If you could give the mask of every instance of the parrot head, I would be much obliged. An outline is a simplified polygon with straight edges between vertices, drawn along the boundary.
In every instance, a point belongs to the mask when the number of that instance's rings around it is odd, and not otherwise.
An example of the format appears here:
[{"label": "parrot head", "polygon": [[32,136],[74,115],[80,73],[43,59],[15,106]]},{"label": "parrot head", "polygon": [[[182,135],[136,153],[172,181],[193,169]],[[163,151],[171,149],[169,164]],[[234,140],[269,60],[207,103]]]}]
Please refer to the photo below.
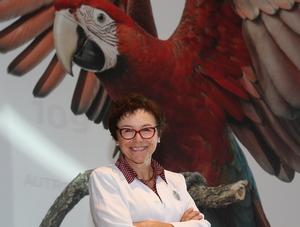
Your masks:
[{"label": "parrot head", "polygon": [[114,1],[110,0],[57,0],[55,6],[57,11],[55,16],[54,27],[54,38],[57,55],[67,72],[72,74],[72,68],[73,62],[83,69],[94,72],[102,72],[115,67],[117,64],[119,54],[118,45],[118,30],[119,26],[132,24],[133,22],[129,16],[127,16],[125,12],[127,1],[125,0]]}]

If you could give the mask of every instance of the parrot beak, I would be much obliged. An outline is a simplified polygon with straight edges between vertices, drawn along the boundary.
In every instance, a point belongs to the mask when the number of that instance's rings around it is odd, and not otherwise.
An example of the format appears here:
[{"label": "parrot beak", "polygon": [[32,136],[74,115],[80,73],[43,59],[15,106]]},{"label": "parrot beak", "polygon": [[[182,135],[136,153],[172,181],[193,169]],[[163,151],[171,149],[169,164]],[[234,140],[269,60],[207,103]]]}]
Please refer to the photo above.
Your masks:
[{"label": "parrot beak", "polygon": [[78,25],[73,16],[68,10],[61,10],[57,12],[56,13],[54,23],[53,31],[54,33],[54,43],[56,50],[58,59],[60,60],[67,73],[73,75],[72,68],[73,57],[75,53],[77,48],[78,38],[77,29]]},{"label": "parrot beak", "polygon": [[99,72],[102,70],[105,62],[105,57],[103,52],[95,42],[87,38],[87,37],[83,29],[78,23],[75,19],[73,15],[67,10],[61,10],[56,13],[54,23],[54,40],[55,46],[57,53],[58,58],[67,72],[72,75],[72,68],[73,62],[80,67],[88,71]]}]

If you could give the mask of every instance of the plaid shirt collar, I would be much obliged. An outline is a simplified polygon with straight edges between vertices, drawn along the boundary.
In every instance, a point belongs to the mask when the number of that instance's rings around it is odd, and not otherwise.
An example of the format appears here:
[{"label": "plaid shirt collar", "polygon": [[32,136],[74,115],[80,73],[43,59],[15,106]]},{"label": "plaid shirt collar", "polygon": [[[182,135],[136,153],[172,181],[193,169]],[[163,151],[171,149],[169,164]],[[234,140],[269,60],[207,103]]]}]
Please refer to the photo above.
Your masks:
[{"label": "plaid shirt collar", "polygon": [[[124,156],[124,155],[121,154],[115,164],[123,174],[129,184],[136,178],[138,179],[137,176],[136,172],[134,171],[128,163]],[[164,168],[156,161],[152,159],[151,161],[151,165],[153,169],[155,176],[154,176],[156,180],[159,175],[167,184],[166,176],[165,178]]]}]

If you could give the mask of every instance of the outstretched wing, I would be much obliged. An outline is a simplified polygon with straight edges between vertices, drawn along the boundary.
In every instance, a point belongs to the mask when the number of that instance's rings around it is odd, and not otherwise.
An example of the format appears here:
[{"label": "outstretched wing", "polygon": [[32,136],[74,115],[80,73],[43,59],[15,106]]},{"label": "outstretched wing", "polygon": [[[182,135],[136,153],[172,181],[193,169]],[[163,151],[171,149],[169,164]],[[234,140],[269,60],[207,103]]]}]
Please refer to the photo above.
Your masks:
[{"label": "outstretched wing", "polygon": [[[300,31],[300,20],[299,3],[291,0],[278,1],[274,0],[233,0],[232,2],[226,1],[187,1],[180,25],[170,39],[177,44],[181,51],[198,51],[196,63],[193,61],[194,73],[215,82],[215,87],[219,87],[219,94],[212,88],[210,92],[211,108],[217,112],[215,103],[223,109],[227,114],[231,128],[237,136],[264,170],[285,181],[291,181],[294,176],[294,171],[300,172],[300,135],[299,126],[300,120],[299,115],[300,105]],[[237,11],[235,15],[233,8]]]},{"label": "outstretched wing", "polygon": [[[52,33],[52,28],[55,12],[53,1],[37,0],[32,0],[22,1],[22,5],[18,0],[12,0],[8,1],[1,1],[0,3],[1,21],[17,18],[12,24],[0,32],[0,50],[4,53],[17,48],[31,41],[32,41],[11,63],[8,67],[8,72],[18,76],[22,76],[27,73],[35,67],[53,51],[54,45]],[[61,82],[65,75],[63,68],[58,61],[54,54],[53,58],[34,91],[34,95],[40,97],[47,95],[49,93]]]},{"label": "outstretched wing", "polygon": [[[23,76],[40,64],[54,49],[54,44],[52,28],[55,15],[55,0],[27,0],[21,2],[17,0],[5,0],[0,2],[0,21],[15,19],[13,23],[0,32],[0,52],[5,53],[15,49],[30,42],[24,50],[12,61],[8,67],[8,73],[18,76]],[[111,100],[101,83],[95,74],[81,70],[73,96],[71,107],[74,114],[86,114],[89,119],[99,124],[105,117],[110,105]],[[124,10],[141,26],[151,34],[155,36],[157,35],[151,8],[150,1],[124,0],[108,0]],[[39,97],[45,97],[58,86],[65,77],[66,73],[62,65],[59,61],[55,53],[47,68],[37,83],[33,91],[34,96]]]},{"label": "outstretched wing", "polygon": [[253,68],[244,68],[243,82],[246,88],[251,95],[251,103],[244,103],[250,120],[243,125],[235,125],[233,128],[239,138],[265,170],[285,181],[291,181],[294,176],[294,171],[300,172],[300,133],[299,128],[300,120],[299,116],[300,110],[300,10],[299,1],[287,0],[279,1],[273,0],[269,1],[259,0],[261,1],[234,0],[234,5],[237,12],[243,19],[243,33],[249,52],[252,62]]}]

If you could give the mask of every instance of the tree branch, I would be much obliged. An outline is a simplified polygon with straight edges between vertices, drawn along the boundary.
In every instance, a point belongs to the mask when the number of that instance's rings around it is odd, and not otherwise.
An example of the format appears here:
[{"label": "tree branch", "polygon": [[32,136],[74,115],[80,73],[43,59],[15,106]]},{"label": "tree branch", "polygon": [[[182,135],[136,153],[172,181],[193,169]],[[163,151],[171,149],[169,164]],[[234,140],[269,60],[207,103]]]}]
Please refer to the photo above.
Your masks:
[{"label": "tree branch", "polygon": [[206,186],[206,180],[198,173],[192,173],[188,172],[182,174],[186,177],[187,186],[188,190],[195,202],[198,207],[213,208],[218,208],[226,206],[236,202],[244,200],[246,193],[246,186],[248,185],[248,181],[244,180],[239,181],[231,184],[225,185],[221,185],[216,187],[212,187]]},{"label": "tree branch", "polygon": [[41,224],[40,223],[40,227],[59,227],[62,222],[64,218],[81,199],[85,196],[89,194],[88,189],[88,183],[90,174],[93,170],[88,170],[81,174],[81,173],[74,178],[68,185],[54,202],[53,204],[48,211]]}]

